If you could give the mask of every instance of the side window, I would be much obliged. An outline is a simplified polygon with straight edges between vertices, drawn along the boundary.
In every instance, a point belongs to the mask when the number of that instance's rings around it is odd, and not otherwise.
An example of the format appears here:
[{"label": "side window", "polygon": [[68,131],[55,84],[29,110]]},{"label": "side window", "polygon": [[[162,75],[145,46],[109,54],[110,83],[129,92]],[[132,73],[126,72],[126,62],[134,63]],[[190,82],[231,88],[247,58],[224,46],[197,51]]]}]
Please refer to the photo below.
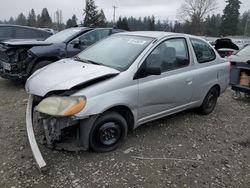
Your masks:
[{"label": "side window", "polygon": [[16,37],[14,38],[21,38],[25,39],[34,38],[41,38],[40,33],[35,31],[31,29],[21,28],[17,28],[15,29],[16,33]]},{"label": "side window", "polygon": [[189,65],[189,55],[186,40],[182,38],[179,38],[175,39],[171,39],[164,42],[154,49],[152,53],[147,57],[146,62],[146,66],[153,67],[160,67],[162,72],[166,72],[167,71],[181,68]]},{"label": "side window", "polygon": [[47,38],[51,36],[52,34],[46,32],[40,31],[40,36],[41,34],[42,38]]},{"label": "side window", "polygon": [[101,30],[97,30],[91,31],[85,34],[84,34],[81,36],[79,38],[81,45],[84,45],[89,46],[106,37],[109,36],[110,30],[108,29],[105,29]]},{"label": "side window", "polygon": [[205,63],[210,62],[216,59],[216,56],[214,51],[210,45],[209,45],[205,42],[201,40],[197,39],[190,39],[191,42],[196,56],[199,63]]},{"label": "side window", "polygon": [[2,26],[4,27],[0,27],[0,38],[11,38],[12,36],[12,27],[6,27]]}]

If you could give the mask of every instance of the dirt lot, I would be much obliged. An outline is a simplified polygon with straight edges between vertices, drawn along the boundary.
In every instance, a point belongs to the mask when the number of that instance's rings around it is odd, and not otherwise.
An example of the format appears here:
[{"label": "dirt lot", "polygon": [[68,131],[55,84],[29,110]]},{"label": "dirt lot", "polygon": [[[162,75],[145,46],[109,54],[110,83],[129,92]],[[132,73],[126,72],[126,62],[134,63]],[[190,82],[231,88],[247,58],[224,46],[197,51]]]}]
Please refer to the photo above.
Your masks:
[{"label": "dirt lot", "polygon": [[236,101],[231,98],[232,93],[230,89],[220,98],[214,113],[208,116],[200,116],[194,111],[188,111],[147,124],[130,133],[125,144],[116,151],[103,154],[98,154],[91,152],[74,153],[53,151],[42,146],[40,147],[50,168],[47,174],[40,174],[34,162],[28,142],[25,127],[25,110],[27,97],[22,85],[18,85],[0,78],[0,187],[98,187],[198,187],[250,187],[250,100],[244,100]]}]

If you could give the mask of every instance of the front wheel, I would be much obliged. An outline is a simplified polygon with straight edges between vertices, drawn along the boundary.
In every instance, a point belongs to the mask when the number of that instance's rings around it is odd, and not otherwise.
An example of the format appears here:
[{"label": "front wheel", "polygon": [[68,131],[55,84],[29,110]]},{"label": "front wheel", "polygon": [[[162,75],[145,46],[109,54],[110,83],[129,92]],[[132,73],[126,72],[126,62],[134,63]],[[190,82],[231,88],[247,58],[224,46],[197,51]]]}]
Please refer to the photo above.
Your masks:
[{"label": "front wheel", "polygon": [[216,105],[219,94],[218,90],[214,87],[210,89],[205,98],[200,108],[200,111],[202,115],[207,115],[213,112],[214,109]]},{"label": "front wheel", "polygon": [[128,126],[126,121],[123,116],[115,112],[107,112],[100,116],[96,121],[93,126],[89,136],[89,141],[90,147],[93,151],[98,152],[108,152],[114,150],[121,145],[124,141],[127,135],[128,130]]}]

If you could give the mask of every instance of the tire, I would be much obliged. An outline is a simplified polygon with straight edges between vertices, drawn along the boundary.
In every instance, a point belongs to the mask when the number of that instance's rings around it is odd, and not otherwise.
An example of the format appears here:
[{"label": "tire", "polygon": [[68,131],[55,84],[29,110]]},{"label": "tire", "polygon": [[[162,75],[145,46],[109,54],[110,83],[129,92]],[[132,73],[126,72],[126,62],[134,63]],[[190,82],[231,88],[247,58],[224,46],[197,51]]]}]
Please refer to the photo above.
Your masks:
[{"label": "tire", "polygon": [[210,89],[205,98],[200,108],[200,113],[203,115],[207,115],[213,112],[214,109],[217,103],[217,101],[219,94],[218,90],[214,87]]},{"label": "tire", "polygon": [[112,151],[119,147],[124,141],[127,135],[128,130],[128,126],[126,121],[123,116],[115,112],[107,112],[100,116],[95,122],[90,132],[89,139],[89,141],[90,149],[96,152],[107,152]]},{"label": "tire", "polygon": [[38,70],[52,63],[51,61],[43,61],[36,63],[36,64],[32,70],[31,73],[31,75]]}]

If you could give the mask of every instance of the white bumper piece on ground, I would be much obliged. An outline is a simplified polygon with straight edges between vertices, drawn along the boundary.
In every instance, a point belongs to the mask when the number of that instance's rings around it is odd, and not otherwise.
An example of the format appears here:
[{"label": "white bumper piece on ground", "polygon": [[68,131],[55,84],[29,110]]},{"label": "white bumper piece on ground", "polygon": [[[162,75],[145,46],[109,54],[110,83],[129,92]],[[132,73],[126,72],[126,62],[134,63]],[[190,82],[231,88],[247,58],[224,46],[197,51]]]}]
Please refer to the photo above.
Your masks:
[{"label": "white bumper piece on ground", "polygon": [[39,149],[36,141],[33,127],[32,122],[32,118],[33,110],[32,112],[33,100],[33,96],[31,95],[29,95],[27,107],[26,112],[26,126],[27,130],[28,138],[33,155],[40,171],[45,171],[46,169],[46,162],[45,162]]}]

